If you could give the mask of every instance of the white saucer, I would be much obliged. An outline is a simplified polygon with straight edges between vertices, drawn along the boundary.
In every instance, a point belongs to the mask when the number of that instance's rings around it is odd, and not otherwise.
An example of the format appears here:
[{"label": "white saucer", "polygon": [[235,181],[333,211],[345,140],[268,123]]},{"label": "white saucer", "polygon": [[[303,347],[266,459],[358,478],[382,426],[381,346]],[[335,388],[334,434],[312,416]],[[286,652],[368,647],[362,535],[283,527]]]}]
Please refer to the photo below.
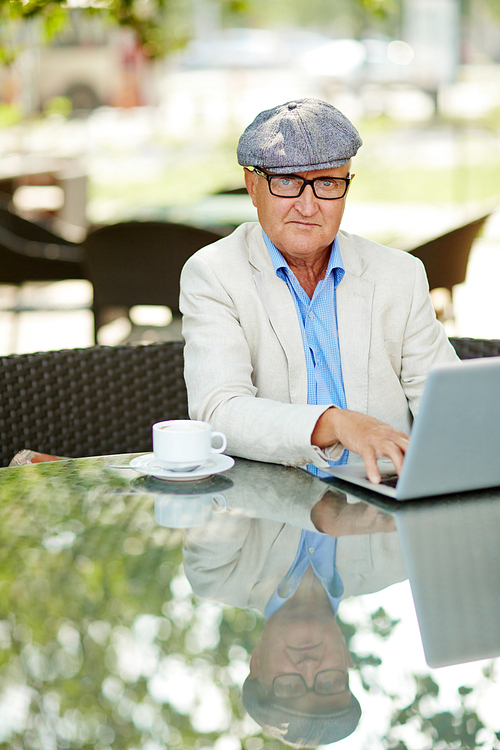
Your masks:
[{"label": "white saucer", "polygon": [[182,481],[192,481],[203,478],[229,470],[235,463],[233,458],[219,453],[213,453],[210,459],[200,468],[190,471],[174,471],[163,468],[161,466],[155,458],[153,452],[131,459],[129,467],[140,473],[162,479]]}]

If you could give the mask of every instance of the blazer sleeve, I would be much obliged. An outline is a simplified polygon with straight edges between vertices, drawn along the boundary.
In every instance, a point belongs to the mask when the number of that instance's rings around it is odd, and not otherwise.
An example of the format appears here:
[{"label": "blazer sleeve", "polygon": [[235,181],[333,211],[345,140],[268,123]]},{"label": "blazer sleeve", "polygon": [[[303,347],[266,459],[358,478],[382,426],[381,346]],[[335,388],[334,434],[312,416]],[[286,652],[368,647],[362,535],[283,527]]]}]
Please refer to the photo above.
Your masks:
[{"label": "blazer sleeve", "polygon": [[186,531],[183,549],[184,571],[194,593],[202,598],[218,601],[242,608],[250,606],[263,611],[267,602],[292,563],[300,540],[301,530],[283,522],[261,519],[254,519],[230,512],[223,513],[210,522],[208,526]]},{"label": "blazer sleeve", "polygon": [[[214,429],[224,432],[227,438],[227,453],[259,461],[299,466],[314,464],[320,467],[328,467],[326,454],[311,443],[311,435],[318,419],[328,406],[290,403],[290,398],[286,360],[281,348],[268,340],[273,333],[248,323],[248,316],[261,315],[257,299],[254,307],[250,304],[235,305],[233,289],[229,289],[219,270],[215,271],[202,252],[191,257],[184,267],[181,278],[180,308],[183,314],[183,333],[185,340],[185,371],[190,417],[211,423]],[[248,262],[241,266],[242,277],[236,283],[231,272],[232,283],[239,285],[239,296],[247,290],[249,295],[256,289]],[[257,372],[258,350],[269,349],[265,377]],[[265,381],[265,386],[259,388],[256,383]]]}]

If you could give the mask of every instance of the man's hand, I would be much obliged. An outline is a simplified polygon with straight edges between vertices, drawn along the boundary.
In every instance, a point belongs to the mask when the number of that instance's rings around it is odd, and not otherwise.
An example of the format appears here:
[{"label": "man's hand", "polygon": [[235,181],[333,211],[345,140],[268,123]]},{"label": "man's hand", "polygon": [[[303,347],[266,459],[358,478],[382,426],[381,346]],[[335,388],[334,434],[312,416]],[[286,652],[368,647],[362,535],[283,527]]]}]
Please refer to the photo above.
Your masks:
[{"label": "man's hand", "polygon": [[379,483],[381,478],[377,463],[378,458],[387,457],[393,461],[397,473],[400,474],[409,440],[408,436],[401,431],[370,416],[349,410],[332,407],[323,413],[317,422],[311,437],[311,443],[321,448],[326,448],[338,442],[348,449],[360,455],[363,460],[369,480],[373,483]]},{"label": "man's hand", "polygon": [[334,537],[392,532],[396,529],[395,520],[392,516],[370,505],[361,502],[352,504],[348,503],[345,494],[334,490],[328,490],[323,497],[311,510],[311,519],[317,530]]}]

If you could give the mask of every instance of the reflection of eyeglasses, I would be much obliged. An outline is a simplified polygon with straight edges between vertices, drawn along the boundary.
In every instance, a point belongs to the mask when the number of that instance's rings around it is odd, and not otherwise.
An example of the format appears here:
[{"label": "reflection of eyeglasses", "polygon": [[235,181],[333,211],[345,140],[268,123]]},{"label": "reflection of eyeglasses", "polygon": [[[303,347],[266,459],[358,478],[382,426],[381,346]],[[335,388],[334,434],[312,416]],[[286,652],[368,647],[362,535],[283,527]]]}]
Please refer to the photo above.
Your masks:
[{"label": "reflection of eyeglasses", "polygon": [[295,698],[304,696],[309,692],[314,692],[319,695],[326,695],[330,696],[345,692],[348,690],[349,683],[347,674],[340,670],[334,669],[317,672],[312,689],[308,687],[302,675],[294,673],[279,675],[274,678],[272,686],[272,691],[275,697],[282,698]]},{"label": "reflection of eyeglasses", "polygon": [[352,179],[350,173],[346,178],[329,176],[324,176],[309,180],[293,174],[287,175],[271,175],[263,171],[256,167],[251,167],[252,170],[267,181],[270,193],[276,197],[291,198],[296,198],[300,196],[307,185],[311,185],[314,194],[316,198],[328,200],[335,200],[343,198],[346,194],[351,180]]}]

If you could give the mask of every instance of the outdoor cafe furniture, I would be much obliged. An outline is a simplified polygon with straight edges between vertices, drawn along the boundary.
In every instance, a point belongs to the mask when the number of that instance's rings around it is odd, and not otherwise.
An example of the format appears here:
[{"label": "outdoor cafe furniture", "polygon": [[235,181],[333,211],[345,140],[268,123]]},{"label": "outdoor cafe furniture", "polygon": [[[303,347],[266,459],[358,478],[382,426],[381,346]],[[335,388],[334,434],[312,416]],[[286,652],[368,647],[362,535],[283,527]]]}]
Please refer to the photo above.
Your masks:
[{"label": "outdoor cafe furniture", "polygon": [[[1,586],[0,591],[0,742],[6,747],[102,748],[107,747],[278,747],[246,713],[241,698],[242,683],[248,675],[250,655],[263,636],[264,618],[256,608],[221,601],[216,590],[208,599],[194,594],[185,575],[193,562],[206,567],[222,588],[239,563],[246,537],[244,554],[259,553],[264,543],[287,539],[291,556],[303,530],[315,533],[314,515],[319,503],[333,536],[346,512],[362,524],[337,539],[337,560],[346,590],[362,587],[371,549],[385,550],[394,563],[377,572],[384,579],[373,592],[342,597],[336,617],[355,665],[350,672],[350,688],[361,705],[362,715],[349,747],[394,746],[394,736],[407,737],[405,747],[458,746],[465,735],[468,747],[496,746],[498,678],[494,659],[500,654],[500,569],[496,543],[500,530],[500,490],[494,490],[397,505],[396,501],[373,501],[370,491],[346,490],[338,480],[324,481],[299,469],[238,459],[230,471],[196,482],[170,482],[116,467],[128,464],[131,453],[0,469]],[[429,669],[426,659],[454,665],[450,671]],[[247,577],[267,574],[267,568],[246,567]],[[222,550],[227,563],[213,569]],[[415,599],[416,583],[426,584]]]},{"label": "outdoor cafe furniture", "polygon": [[160,305],[169,307],[174,316],[179,314],[178,306],[181,269],[188,258],[201,247],[220,239],[220,234],[192,226],[160,221],[126,221],[100,227],[89,232],[83,244],[86,274],[93,286],[93,303],[95,342],[100,327],[107,321],[106,313],[111,308],[120,308],[128,315],[130,308],[136,305]]},{"label": "outdoor cafe furniture", "polygon": [[490,215],[489,213],[484,215],[429,240],[415,247],[410,247],[409,252],[417,257],[424,263],[429,283],[429,289],[445,288],[452,294],[453,287],[465,281],[470,252],[474,241],[483,228]]},{"label": "outdoor cafe furniture", "polygon": [[81,245],[67,240],[38,224],[23,218],[12,212],[8,208],[0,206],[0,284],[9,284],[20,285],[26,282],[39,281],[54,281],[70,279],[86,279],[83,263],[83,251]]},{"label": "outdoor cafe furniture", "polygon": [[[88,348],[5,356],[0,358],[0,466],[6,466],[17,451],[27,449],[68,457],[77,457],[124,452],[145,452],[151,449],[150,427],[153,423],[166,418],[177,419],[187,417],[187,397],[183,374],[183,342],[174,341],[141,345],[97,346]],[[450,338],[461,359],[500,355],[500,340]]]},{"label": "outdoor cafe furniture", "polygon": [[[139,305],[159,305],[168,307],[174,316],[179,316],[178,304],[181,269],[188,258],[200,248],[217,240],[245,219],[244,213],[233,216],[216,203],[213,217],[208,206],[205,218],[202,212],[197,220],[196,208],[180,216],[185,223],[170,221],[124,221],[90,230],[82,244],[68,241],[39,225],[22,218],[4,207],[0,207],[0,283],[20,285],[32,281],[53,281],[69,279],[89,279],[93,288],[94,339],[97,344],[99,328],[119,316],[129,317],[130,308]],[[415,247],[405,248],[424,262],[431,289],[444,288],[452,292],[453,286],[464,281],[471,246],[490,214],[486,214]],[[248,195],[221,194],[207,197],[206,202],[241,201],[244,211],[248,211]],[[189,223],[195,220],[212,228],[202,229]],[[22,312],[24,307],[14,306],[13,312]]]},{"label": "outdoor cafe furniture", "polygon": [[99,346],[77,349],[0,357],[0,466],[6,466],[16,451],[30,449],[50,454],[72,457],[150,450],[152,424],[166,416],[177,419],[187,417],[187,400],[183,374],[183,344],[178,341],[140,346],[123,345],[112,347]]}]

